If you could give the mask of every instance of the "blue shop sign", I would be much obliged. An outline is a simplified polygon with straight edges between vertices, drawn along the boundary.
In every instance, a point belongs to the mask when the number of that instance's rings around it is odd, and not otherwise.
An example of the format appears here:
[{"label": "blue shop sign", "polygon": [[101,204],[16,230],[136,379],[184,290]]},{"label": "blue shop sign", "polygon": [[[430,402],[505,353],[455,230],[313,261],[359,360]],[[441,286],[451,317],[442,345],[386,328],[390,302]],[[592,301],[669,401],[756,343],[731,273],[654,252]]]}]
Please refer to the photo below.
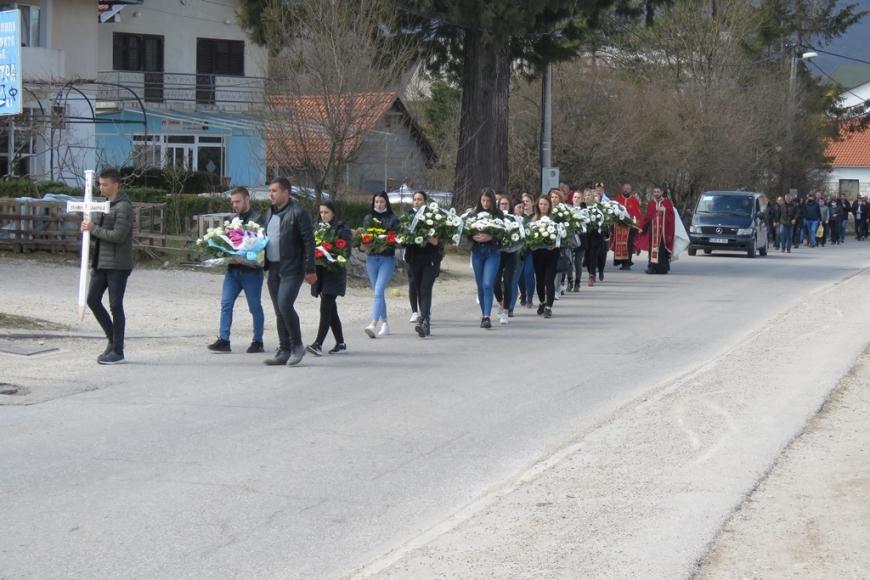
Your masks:
[{"label": "blue shop sign", "polygon": [[22,88],[21,65],[21,51],[20,10],[0,11],[0,116],[7,115],[19,115],[22,111],[22,103],[21,94]]}]

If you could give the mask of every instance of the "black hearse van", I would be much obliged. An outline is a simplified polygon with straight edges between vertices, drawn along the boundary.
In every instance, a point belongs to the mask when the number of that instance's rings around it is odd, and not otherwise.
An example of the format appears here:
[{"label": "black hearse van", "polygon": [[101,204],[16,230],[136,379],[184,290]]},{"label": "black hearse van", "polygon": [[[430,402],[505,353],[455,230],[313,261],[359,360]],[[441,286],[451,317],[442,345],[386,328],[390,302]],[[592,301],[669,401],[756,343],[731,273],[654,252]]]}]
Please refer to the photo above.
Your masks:
[{"label": "black hearse van", "polygon": [[767,255],[768,243],[767,208],[760,205],[761,193],[740,191],[707,191],[700,196],[693,214],[689,232],[690,242],[688,253],[693,257],[699,249],[710,255],[714,251],[742,252],[752,259],[757,253],[763,256]]}]

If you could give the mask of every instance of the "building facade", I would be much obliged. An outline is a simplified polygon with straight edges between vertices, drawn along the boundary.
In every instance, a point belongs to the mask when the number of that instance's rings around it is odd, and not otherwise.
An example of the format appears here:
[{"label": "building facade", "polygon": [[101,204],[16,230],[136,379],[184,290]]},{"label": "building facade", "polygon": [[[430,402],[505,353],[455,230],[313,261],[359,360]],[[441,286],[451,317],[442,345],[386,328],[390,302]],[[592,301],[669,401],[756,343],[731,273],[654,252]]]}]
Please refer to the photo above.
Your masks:
[{"label": "building facade", "polygon": [[86,81],[96,79],[97,29],[97,8],[92,0],[24,0],[17,2],[0,2],[0,10],[19,9],[21,16],[21,72],[23,85],[22,114],[0,119],[0,169],[6,177],[29,176],[39,179],[51,179],[77,183],[85,168],[93,168],[96,160],[93,106],[96,99],[96,89]]},{"label": "building facade", "polygon": [[[870,198],[870,130],[866,130],[845,133],[840,141],[829,143],[826,154],[831,158],[832,169],[828,176],[827,185],[827,193],[839,193],[853,199],[859,194]],[[859,106],[870,99],[870,80],[849,90],[841,96],[841,106],[850,108]]]},{"label": "building facade", "polygon": [[226,185],[262,185],[266,178],[265,143],[260,130],[267,61],[265,50],[250,42],[236,20],[236,2],[179,2],[175,0],[143,0],[140,5],[124,7],[99,25],[97,60],[98,99],[96,140],[101,164],[146,167],[171,166],[179,169],[208,172],[220,177]]}]

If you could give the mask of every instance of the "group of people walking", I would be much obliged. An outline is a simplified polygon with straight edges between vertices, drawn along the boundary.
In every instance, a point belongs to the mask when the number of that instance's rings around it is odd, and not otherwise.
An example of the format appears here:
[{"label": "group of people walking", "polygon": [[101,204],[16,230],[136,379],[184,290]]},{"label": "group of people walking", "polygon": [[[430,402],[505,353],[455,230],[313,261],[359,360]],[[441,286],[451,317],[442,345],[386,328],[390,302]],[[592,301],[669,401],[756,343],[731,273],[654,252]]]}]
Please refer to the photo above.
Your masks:
[{"label": "group of people walking", "polygon": [[[337,302],[347,291],[347,268],[328,268],[315,260],[315,227],[308,212],[291,198],[291,182],[280,176],[268,184],[272,206],[262,215],[252,208],[249,191],[241,186],[231,190],[232,209],[243,222],[257,222],[267,235],[263,268],[249,262],[228,264],[222,286],[219,336],[207,348],[215,352],[231,352],[230,336],[235,302],[243,290],[253,321],[253,336],[246,353],[264,353],[264,314],[260,299],[265,282],[276,317],[278,348],[266,365],[297,365],[307,353],[321,357],[327,336],[331,332],[336,343],[327,354],[340,354],[347,350]],[[464,233],[471,246],[471,259],[481,317],[480,328],[491,329],[494,309],[500,325],[507,325],[517,305],[534,309],[537,296],[537,315],[552,318],[554,303],[567,292],[578,292],[584,275],[590,287],[604,280],[605,263],[613,234],[616,265],[629,270],[635,250],[634,237],[638,230],[646,232],[658,214],[659,198],[650,202],[646,216],[640,216],[640,197],[626,184],[617,201],[629,208],[639,227],[615,233],[609,228],[576,233],[553,244],[530,247],[478,231]],[[100,190],[111,202],[110,214],[82,224],[98,241],[88,303],[109,340],[106,350],[97,360],[102,364],[123,363],[124,326],[123,295],[132,267],[132,205],[120,190],[120,175],[113,169],[100,174]],[[526,192],[516,201],[487,188],[478,198],[476,210],[527,227],[546,217],[552,219],[559,204],[583,208],[605,197],[603,183],[592,188],[573,192],[565,184],[535,198]],[[430,235],[422,245],[408,245],[404,250],[412,315],[416,333],[423,339],[431,335],[433,290],[444,254],[445,240]],[[396,269],[396,248],[390,245],[373,248],[361,243],[357,249],[366,254],[365,265],[373,295],[370,323],[362,330],[372,339],[391,334],[385,293]],[[320,301],[319,325],[314,341],[304,346],[295,302],[305,282]],[[400,227],[386,192],[373,194],[370,210],[363,220],[363,229],[373,222],[388,231]],[[322,201],[318,209],[320,228],[331,228],[343,247],[351,247],[353,234],[331,201]],[[411,211],[417,212],[430,201],[423,190],[413,195]],[[101,303],[104,291],[109,290],[111,317]]]},{"label": "group of people walking", "polygon": [[860,195],[851,203],[846,197],[835,193],[827,196],[820,191],[794,199],[790,193],[777,198],[775,204],[769,204],[768,217],[770,237],[775,247],[785,253],[790,253],[791,249],[804,245],[808,247],[825,246],[829,241],[833,246],[845,243],[850,213],[853,217],[856,240],[866,240],[868,228],[868,200]]}]

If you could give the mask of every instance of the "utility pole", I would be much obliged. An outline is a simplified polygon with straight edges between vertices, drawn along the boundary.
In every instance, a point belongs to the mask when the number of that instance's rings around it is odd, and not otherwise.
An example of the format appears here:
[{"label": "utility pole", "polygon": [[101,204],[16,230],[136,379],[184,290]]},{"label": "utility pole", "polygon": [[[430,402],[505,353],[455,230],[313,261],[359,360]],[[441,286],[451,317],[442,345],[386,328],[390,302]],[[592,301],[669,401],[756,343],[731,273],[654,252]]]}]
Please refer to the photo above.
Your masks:
[{"label": "utility pole", "polygon": [[540,156],[541,193],[546,192],[549,186],[548,172],[552,165],[552,84],[551,80],[552,74],[552,65],[548,62],[544,70],[542,80],[542,102],[541,109],[542,113],[541,124]]}]

